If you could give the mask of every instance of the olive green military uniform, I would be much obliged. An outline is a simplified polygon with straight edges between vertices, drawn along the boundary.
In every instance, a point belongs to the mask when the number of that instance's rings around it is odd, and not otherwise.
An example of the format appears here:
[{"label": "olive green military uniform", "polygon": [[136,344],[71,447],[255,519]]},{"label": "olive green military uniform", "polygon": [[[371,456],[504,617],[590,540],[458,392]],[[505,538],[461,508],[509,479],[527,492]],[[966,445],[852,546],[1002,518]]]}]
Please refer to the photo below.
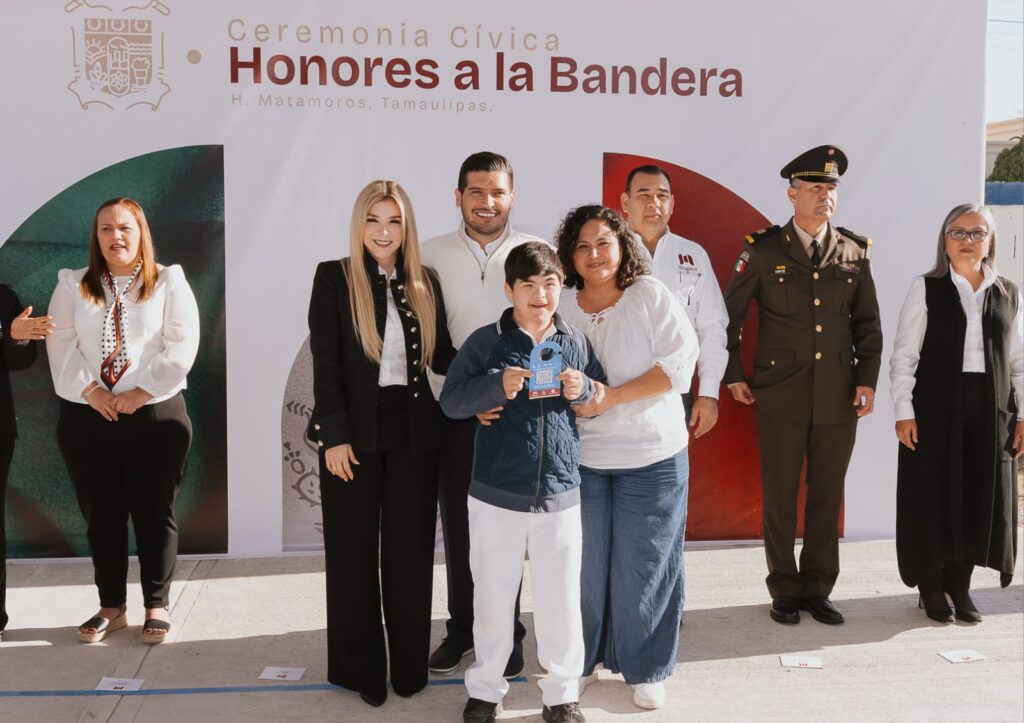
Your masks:
[{"label": "olive green military uniform", "polygon": [[[729,361],[724,380],[726,384],[747,381],[755,397],[760,439],[764,535],[769,574],[766,580],[772,598],[829,596],[838,575],[838,521],[846,472],[855,439],[857,418],[854,402],[855,386],[875,387],[880,367],[882,340],[878,306],[869,261],[870,240],[841,228],[827,227],[820,264],[816,269],[797,235],[792,220],[783,227],[772,227],[748,236],[724,297],[729,312],[728,341]],[[756,300],[759,316],[758,340],[752,376],[746,377],[740,354],[741,333],[751,299]],[[803,460],[807,463],[804,543],[798,569],[794,555],[797,495]]]}]

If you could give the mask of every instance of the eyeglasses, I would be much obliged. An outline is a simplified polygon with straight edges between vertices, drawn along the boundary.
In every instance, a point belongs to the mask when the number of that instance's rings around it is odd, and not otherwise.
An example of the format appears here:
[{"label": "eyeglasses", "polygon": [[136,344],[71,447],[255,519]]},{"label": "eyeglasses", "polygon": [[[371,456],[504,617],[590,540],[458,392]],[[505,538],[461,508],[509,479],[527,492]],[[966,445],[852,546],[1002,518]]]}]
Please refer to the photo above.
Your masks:
[{"label": "eyeglasses", "polygon": [[980,243],[989,238],[991,232],[981,229],[976,229],[969,231],[959,228],[946,229],[945,235],[957,241],[963,241],[969,238],[975,243]]}]

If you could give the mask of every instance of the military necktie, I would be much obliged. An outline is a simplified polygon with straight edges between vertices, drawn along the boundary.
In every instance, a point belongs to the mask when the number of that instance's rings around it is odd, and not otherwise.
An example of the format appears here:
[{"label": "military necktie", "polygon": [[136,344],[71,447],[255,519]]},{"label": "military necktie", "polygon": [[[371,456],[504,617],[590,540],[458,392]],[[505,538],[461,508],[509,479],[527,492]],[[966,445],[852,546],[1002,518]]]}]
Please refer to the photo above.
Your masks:
[{"label": "military necktie", "polygon": [[820,263],[821,259],[821,247],[818,241],[813,239],[811,244],[812,250],[811,259],[813,266],[817,267]]}]

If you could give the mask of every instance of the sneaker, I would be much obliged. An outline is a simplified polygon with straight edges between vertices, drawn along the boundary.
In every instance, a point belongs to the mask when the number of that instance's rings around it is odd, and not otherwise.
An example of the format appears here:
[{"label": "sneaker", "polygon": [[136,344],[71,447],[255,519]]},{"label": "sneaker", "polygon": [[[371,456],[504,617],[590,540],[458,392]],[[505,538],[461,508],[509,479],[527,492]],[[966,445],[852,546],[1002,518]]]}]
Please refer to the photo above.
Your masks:
[{"label": "sneaker", "polygon": [[588,686],[599,681],[598,671],[595,668],[594,672],[587,676],[584,676],[579,679],[578,690],[578,695],[581,699]]},{"label": "sneaker", "polygon": [[516,677],[524,670],[524,659],[522,642],[515,642],[502,677],[507,679]]},{"label": "sneaker", "polygon": [[648,709],[657,709],[663,707],[665,702],[665,688],[663,682],[654,682],[650,683],[633,684],[632,686],[634,693],[634,702],[637,707]]},{"label": "sneaker", "polygon": [[474,698],[469,698],[463,712],[463,719],[464,723],[494,723],[496,716],[502,713],[502,708],[501,703],[494,703]]},{"label": "sneaker", "polygon": [[475,651],[471,643],[465,647],[461,646],[449,638],[445,638],[439,646],[431,655],[428,661],[428,670],[433,673],[447,673],[455,670],[464,656]]},{"label": "sneaker", "polygon": [[545,705],[542,712],[542,717],[545,723],[585,723],[585,718],[576,701],[549,707]]}]

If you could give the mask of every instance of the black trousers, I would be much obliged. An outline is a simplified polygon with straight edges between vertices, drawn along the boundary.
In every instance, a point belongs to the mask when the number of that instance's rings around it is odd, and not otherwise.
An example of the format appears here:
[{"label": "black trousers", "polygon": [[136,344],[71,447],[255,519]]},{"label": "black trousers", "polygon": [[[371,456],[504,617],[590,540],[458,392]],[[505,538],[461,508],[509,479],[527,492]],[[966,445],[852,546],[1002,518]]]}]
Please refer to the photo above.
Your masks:
[{"label": "black trousers", "polygon": [[385,698],[389,657],[392,688],[400,695],[409,696],[426,687],[430,639],[433,561],[437,492],[437,451],[413,455],[409,446],[406,387],[381,388],[378,437],[385,449],[378,453],[353,450],[359,464],[353,466],[354,479],[347,482],[329,473],[320,454],[320,472],[326,573],[329,682],[379,698]]},{"label": "black trousers", "polygon": [[[836,424],[816,425],[777,417],[758,408],[758,419],[762,474],[763,512],[763,532],[769,573],[766,582],[771,598],[828,596],[831,592],[839,573],[838,525],[847,468],[852,454],[856,433],[856,421]],[[807,488],[804,515],[804,533],[799,568],[794,555],[797,518],[797,504],[800,475],[805,459]]]},{"label": "black trousers", "polygon": [[[449,619],[446,623],[447,635],[451,641],[463,647],[471,647],[473,638],[473,583],[469,560],[468,491],[472,478],[477,422],[476,417],[465,420],[454,420],[446,417],[444,442],[441,451],[439,469],[439,502],[444,540],[447,580]],[[517,593],[513,631],[514,639],[518,644],[525,636],[526,630],[520,619],[520,594]]]},{"label": "black trousers", "polygon": [[118,607],[126,602],[129,543],[128,521],[131,517],[135,534],[144,604],[146,608],[166,607],[176,561],[178,536],[175,514],[175,499],[183,474],[192,435],[192,428],[181,393],[163,402],[145,405],[131,415],[120,415],[117,421],[109,422],[88,405],[61,400],[58,428],[58,443],[76,491],[79,505],[85,520],[101,607]]},{"label": "black trousers", "polygon": [[6,542],[5,515],[5,497],[9,470],[13,454],[15,440],[14,436],[0,439],[0,631],[4,630],[9,620],[6,610]]}]

